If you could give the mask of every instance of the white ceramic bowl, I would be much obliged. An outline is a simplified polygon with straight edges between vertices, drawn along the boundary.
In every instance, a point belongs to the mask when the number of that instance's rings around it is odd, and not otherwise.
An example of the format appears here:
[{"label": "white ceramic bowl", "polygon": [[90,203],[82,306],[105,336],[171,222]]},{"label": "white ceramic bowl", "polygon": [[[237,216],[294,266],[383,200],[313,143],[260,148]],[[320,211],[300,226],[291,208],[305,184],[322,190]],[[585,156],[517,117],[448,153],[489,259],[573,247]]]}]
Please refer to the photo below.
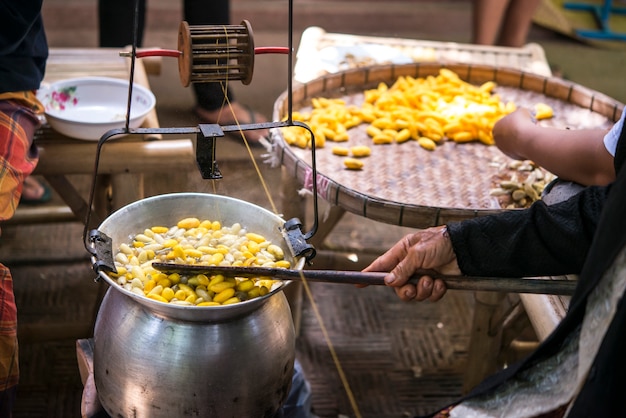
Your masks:
[{"label": "white ceramic bowl", "polygon": [[[129,82],[121,79],[102,77],[85,77],[64,80],[41,86],[37,96],[45,107],[45,114],[48,122],[53,129],[69,137],[86,140],[99,140],[108,130],[121,128],[125,127],[128,98]],[[134,83],[131,105],[131,116],[129,122],[129,128],[134,129],[140,127],[148,113],[154,108],[156,101],[154,94],[143,86]]]}]

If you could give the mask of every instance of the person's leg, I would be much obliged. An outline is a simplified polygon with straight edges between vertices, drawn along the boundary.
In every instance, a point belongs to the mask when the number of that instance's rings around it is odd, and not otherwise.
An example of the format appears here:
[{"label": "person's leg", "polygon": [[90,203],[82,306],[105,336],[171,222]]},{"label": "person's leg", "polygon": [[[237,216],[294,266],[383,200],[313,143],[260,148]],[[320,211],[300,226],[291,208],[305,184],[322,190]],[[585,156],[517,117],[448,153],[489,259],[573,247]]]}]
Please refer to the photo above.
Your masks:
[{"label": "person's leg", "polygon": [[534,14],[541,0],[512,0],[505,15],[502,26],[498,42],[498,45],[514,47],[522,47],[526,42],[531,27]]},{"label": "person's leg", "polygon": [[[33,143],[34,133],[41,123],[36,115],[44,110],[33,92],[25,92],[20,99],[0,100],[0,172],[3,176],[0,180],[0,222],[11,218],[14,214],[19,202],[24,180],[32,173],[38,161],[38,152]],[[10,417],[15,399],[16,390],[19,380],[18,344],[17,337],[17,310],[14,297],[12,282],[12,277],[8,268],[0,263],[0,321],[2,325],[0,332],[0,417]]]},{"label": "person's leg", "polygon": [[[124,47],[133,44],[136,0],[98,0],[99,41],[100,47]],[[143,35],[145,24],[146,4],[146,0],[138,0],[138,19],[137,46],[141,46],[143,41]]]},{"label": "person's leg", "polygon": [[3,324],[0,334],[0,417],[11,417],[15,401],[19,378],[19,363],[17,333],[17,310],[14,298],[12,282],[12,277],[8,268],[0,263],[0,318]]},{"label": "person's leg", "polygon": [[[262,115],[247,108],[235,100],[234,94],[228,83],[224,82],[220,83],[191,83],[196,100],[195,112],[201,121],[207,123],[219,123],[223,125],[244,124],[266,122],[267,118]],[[230,7],[229,0],[214,0],[210,2],[203,0],[184,0],[184,18],[190,26],[209,25],[230,25]],[[268,135],[268,130],[251,130],[243,132],[247,139],[253,143],[258,142],[260,138]]]},{"label": "person's leg", "polygon": [[[229,0],[213,0],[209,2],[205,0],[184,0],[184,18],[190,26],[209,25],[228,25],[230,21],[230,7]],[[210,111],[219,110],[225,103],[224,96],[225,92],[230,102],[234,102],[234,96],[232,92],[228,87],[227,83],[193,83],[192,85],[198,106],[204,110]]]},{"label": "person's leg", "polygon": [[472,42],[481,45],[495,45],[500,31],[505,13],[510,0],[474,0],[472,20]]}]

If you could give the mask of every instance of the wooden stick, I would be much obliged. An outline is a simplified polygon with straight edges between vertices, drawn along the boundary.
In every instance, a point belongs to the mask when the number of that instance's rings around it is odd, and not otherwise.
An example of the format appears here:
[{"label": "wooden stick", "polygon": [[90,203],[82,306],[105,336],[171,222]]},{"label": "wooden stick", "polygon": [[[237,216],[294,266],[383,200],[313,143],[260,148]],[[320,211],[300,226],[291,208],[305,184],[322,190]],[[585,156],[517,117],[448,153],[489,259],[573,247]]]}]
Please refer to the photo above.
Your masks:
[{"label": "wooden stick", "polygon": [[[303,280],[344,284],[375,285],[385,285],[383,278],[387,273],[379,272],[342,271],[324,270],[296,270],[276,268],[187,265],[155,262],[151,265],[156,269],[165,272],[177,272],[183,274],[206,274],[210,275],[221,274],[226,276],[249,277],[270,277],[281,280]],[[556,280],[536,278],[504,278],[442,275],[432,271],[424,270],[414,275],[410,281],[416,283],[420,276],[425,275],[444,280],[447,288],[453,290],[492,291],[516,293],[567,295],[573,294],[577,282],[570,280]]]}]

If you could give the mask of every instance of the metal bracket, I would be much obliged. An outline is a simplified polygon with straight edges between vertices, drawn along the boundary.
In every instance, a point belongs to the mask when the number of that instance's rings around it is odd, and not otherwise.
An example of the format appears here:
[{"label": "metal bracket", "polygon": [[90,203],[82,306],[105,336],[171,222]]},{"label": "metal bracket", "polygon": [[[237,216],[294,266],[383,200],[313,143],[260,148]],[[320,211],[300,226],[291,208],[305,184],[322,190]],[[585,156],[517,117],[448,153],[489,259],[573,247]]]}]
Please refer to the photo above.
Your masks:
[{"label": "metal bracket", "polygon": [[314,247],[306,241],[304,234],[302,232],[302,222],[297,218],[292,218],[284,223],[284,233],[285,239],[294,257],[305,257],[307,264],[311,264],[312,259],[316,256],[316,251]]},{"label": "metal bracket", "polygon": [[93,258],[92,267],[95,272],[105,271],[115,273],[117,272],[114,262],[112,247],[112,241],[110,237],[98,230],[90,230],[89,239],[92,246],[91,251]]},{"label": "metal bracket", "polygon": [[216,159],[216,144],[215,137],[224,137],[224,133],[219,124],[200,124],[196,144],[196,160],[203,179],[222,179],[223,177],[220,171]]}]

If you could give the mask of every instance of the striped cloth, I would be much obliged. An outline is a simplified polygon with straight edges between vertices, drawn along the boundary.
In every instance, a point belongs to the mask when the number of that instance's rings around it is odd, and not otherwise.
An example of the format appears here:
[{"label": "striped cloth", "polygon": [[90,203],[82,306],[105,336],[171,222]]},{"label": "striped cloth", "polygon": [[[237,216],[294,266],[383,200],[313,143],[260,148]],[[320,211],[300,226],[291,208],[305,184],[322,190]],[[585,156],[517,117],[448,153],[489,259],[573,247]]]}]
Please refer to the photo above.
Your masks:
[{"label": "striped cloth", "polygon": [[[19,202],[25,178],[32,173],[38,161],[37,149],[33,144],[34,133],[40,124],[37,114],[42,113],[43,107],[36,97],[35,92],[0,93],[0,221],[8,219],[12,217]],[[0,417],[12,407],[19,376],[17,332],[17,312],[13,290],[12,277],[8,268],[0,263]]]}]

